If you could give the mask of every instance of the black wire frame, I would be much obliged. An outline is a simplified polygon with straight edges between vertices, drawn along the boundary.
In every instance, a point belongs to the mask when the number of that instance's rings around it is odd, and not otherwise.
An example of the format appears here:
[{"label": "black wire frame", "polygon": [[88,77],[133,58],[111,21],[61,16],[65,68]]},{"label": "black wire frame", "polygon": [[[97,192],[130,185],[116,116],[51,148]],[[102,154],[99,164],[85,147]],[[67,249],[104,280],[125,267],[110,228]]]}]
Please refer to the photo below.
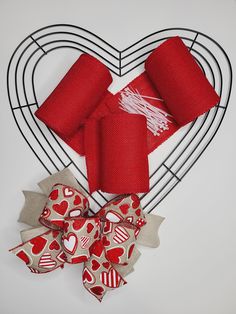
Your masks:
[{"label": "black wire frame", "polygon": [[[44,27],[34,32],[28,36],[18,45],[10,59],[7,71],[7,90],[12,114],[20,132],[30,148],[49,174],[53,173],[28,139],[17,116],[16,112],[20,112],[24,122],[36,141],[38,146],[48,159],[56,171],[73,166],[85,183],[87,180],[86,175],[81,170],[51,130],[47,129],[47,136],[43,130],[41,123],[35,118],[32,108],[38,108],[38,102],[36,94],[34,77],[36,69],[40,61],[51,52],[63,48],[75,49],[80,52],[92,54],[105,63],[113,74],[121,78],[144,63],[146,56],[153,50],[153,46],[177,34],[184,40],[204,73],[206,68],[210,74],[212,84],[215,88],[218,81],[217,91],[221,97],[220,103],[214,108],[185,128],[184,133],[164,160],[150,175],[153,182],[150,188],[150,192],[140,195],[144,209],[149,212],[153,211],[181,181],[201,156],[212,141],[220,127],[224,118],[229,102],[232,86],[232,67],[228,56],[222,47],[213,39],[206,34],[187,28],[169,28],[158,31],[146,36],[124,50],[119,50],[95,34],[83,28],[67,24],[56,24]],[[107,195],[99,191],[90,196],[96,207],[101,207],[108,199]],[[38,55],[31,69],[31,85],[27,88],[26,79],[27,66]],[[54,155],[50,157],[50,152],[45,149],[37,135],[36,130],[43,138]],[[53,146],[49,136],[58,147],[65,157],[66,163]],[[25,113],[26,108],[31,119],[34,123],[34,127],[32,127]],[[78,179],[79,184],[89,194],[87,187]],[[28,94],[33,94],[34,102],[29,100]],[[175,154],[177,155],[172,162],[168,163]],[[203,55],[202,50],[206,51],[207,57]],[[31,52],[24,61],[25,55],[31,51]],[[19,95],[21,86],[23,96]],[[212,51],[217,51],[216,56]],[[214,68],[210,65],[214,62]],[[158,39],[153,40],[156,35]],[[129,62],[125,60],[132,58]],[[224,60],[224,67],[221,65]],[[143,53],[137,56],[139,52]]]}]

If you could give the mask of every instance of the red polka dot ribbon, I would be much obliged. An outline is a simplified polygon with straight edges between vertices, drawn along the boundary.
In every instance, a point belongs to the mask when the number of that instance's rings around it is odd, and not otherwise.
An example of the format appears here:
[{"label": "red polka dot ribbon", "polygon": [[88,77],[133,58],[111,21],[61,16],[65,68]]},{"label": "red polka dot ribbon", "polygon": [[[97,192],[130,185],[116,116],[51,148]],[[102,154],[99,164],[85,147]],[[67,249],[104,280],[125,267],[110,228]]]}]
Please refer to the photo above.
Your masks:
[{"label": "red polka dot ribbon", "polygon": [[82,277],[84,287],[100,301],[108,290],[120,287],[126,283],[123,277],[127,270],[131,270],[137,258],[137,250],[135,246],[135,242],[142,227],[147,223],[141,207],[139,197],[135,194],[119,196],[109,202],[103,207],[92,217],[88,216],[89,203],[87,198],[79,191],[73,187],[62,184],[55,184],[52,189],[49,195],[44,208],[39,218],[41,226],[30,230],[27,238],[23,238],[23,243],[10,250],[12,252],[26,263],[31,272],[36,273],[46,273],[54,270],[60,267],[63,268],[66,263],[76,264],[79,263],[84,263],[84,267]]}]

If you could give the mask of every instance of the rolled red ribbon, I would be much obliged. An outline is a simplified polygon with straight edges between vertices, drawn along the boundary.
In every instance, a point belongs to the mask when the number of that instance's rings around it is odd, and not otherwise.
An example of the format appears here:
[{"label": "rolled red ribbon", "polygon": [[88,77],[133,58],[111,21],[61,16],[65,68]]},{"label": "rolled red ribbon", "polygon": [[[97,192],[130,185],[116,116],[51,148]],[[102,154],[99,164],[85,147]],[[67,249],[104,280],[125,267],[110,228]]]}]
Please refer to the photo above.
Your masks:
[{"label": "rolled red ribbon", "polygon": [[192,121],[207,111],[218,103],[220,99],[207,79],[183,42],[179,37],[174,37],[167,40],[157,48],[154,51],[147,59],[145,63],[145,68],[152,82],[164,100],[167,107],[177,123],[182,126]]},{"label": "rolled red ribbon", "polygon": [[[168,125],[160,130],[158,136],[147,129],[145,118],[139,115],[120,114],[124,112],[120,107],[121,91],[114,95],[107,91],[112,79],[108,69],[100,61],[89,55],[82,55],[76,62],[51,94],[37,111],[36,116],[57,133],[63,140],[80,154],[85,154],[86,158],[89,186],[91,192],[100,189],[105,192],[116,193],[131,193],[148,192],[149,186],[147,154],[153,150],[176,131],[180,127],[192,121],[218,103],[220,99],[187,48],[179,37],[173,37],[162,44],[152,52],[145,62],[146,71],[126,86],[123,90],[128,87],[132,91],[137,92],[146,99],[153,108],[161,109],[168,118]],[[79,128],[87,121],[85,129]]]},{"label": "rolled red ribbon", "polygon": [[89,181],[90,193],[99,189],[106,192],[115,194],[141,192],[147,192],[149,189],[149,181],[147,141],[147,130],[145,117],[140,115],[133,115],[125,113],[108,115],[99,121],[92,120],[87,123],[85,127],[85,149],[87,169]]},{"label": "rolled red ribbon", "polygon": [[35,115],[61,137],[67,141],[68,140],[75,135],[79,128],[95,109],[106,93],[108,87],[112,81],[112,78],[108,68],[95,58],[87,54],[82,54],[69,70],[54,90],[36,112]]}]

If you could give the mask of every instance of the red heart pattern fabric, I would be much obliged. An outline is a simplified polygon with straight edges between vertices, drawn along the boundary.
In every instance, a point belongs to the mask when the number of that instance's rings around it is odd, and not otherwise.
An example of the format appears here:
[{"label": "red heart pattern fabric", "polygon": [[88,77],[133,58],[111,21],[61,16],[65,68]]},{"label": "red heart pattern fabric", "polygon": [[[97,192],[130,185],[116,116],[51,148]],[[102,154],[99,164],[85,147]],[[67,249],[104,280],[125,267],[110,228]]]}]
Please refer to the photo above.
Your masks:
[{"label": "red heart pattern fabric", "polygon": [[[65,263],[71,264],[84,263],[84,268],[82,276],[83,283],[86,289],[101,301],[108,290],[118,288],[126,283],[122,276],[116,268],[116,266],[127,266],[132,255],[138,232],[146,222],[144,214],[143,214],[138,196],[134,194],[119,196],[112,200],[99,210],[97,214],[92,217],[88,217],[88,210],[89,204],[87,198],[80,192],[72,187],[61,184],[55,184],[52,189],[39,220],[49,230],[24,242],[11,250],[16,256],[23,260],[31,272],[38,274],[53,271],[59,267],[63,268]],[[78,216],[71,216],[71,212],[78,211]]]},{"label": "red heart pattern fabric", "polygon": [[65,261],[65,254],[62,248],[61,241],[61,233],[56,233],[52,230],[48,230],[48,231],[25,242],[10,250],[12,252],[18,257],[25,262],[26,265],[32,273],[36,273],[37,274],[42,273],[46,273],[56,269],[60,267],[63,268]]},{"label": "red heart pattern fabric", "polygon": [[65,218],[66,224],[66,228],[63,233],[62,238],[63,247],[65,248],[66,260],[69,263],[78,263],[79,258],[83,257],[85,260],[89,259],[90,255],[89,249],[93,242],[94,242],[94,238],[97,231],[100,233],[101,227],[99,218],[94,217],[90,218],[79,217],[77,218]]},{"label": "red heart pattern fabric", "polygon": [[74,218],[79,217],[85,215],[88,211],[88,202],[83,200],[87,199],[81,192],[75,189],[65,185],[59,184],[55,184],[52,190],[45,205],[45,209],[43,210],[42,214],[39,219],[40,223],[44,225],[53,229],[63,229],[64,223],[65,218],[69,216]]},{"label": "red heart pattern fabric", "polygon": [[[107,291],[123,286],[126,282],[116,269],[111,260],[107,256],[107,252],[101,240],[98,240],[94,245],[91,251],[91,258],[85,262],[83,273],[83,283],[86,289],[96,297],[100,302]],[[93,280],[91,283],[87,278],[89,273],[93,273]]]},{"label": "red heart pattern fabric", "polygon": [[55,268],[55,267],[57,263],[55,260],[53,260],[50,253],[44,253],[40,258],[39,262],[39,266],[40,268],[51,269]]},{"label": "red heart pattern fabric", "polygon": [[116,270],[112,267],[111,267],[109,271],[105,271],[101,273],[101,280],[104,285],[110,288],[116,288],[120,286],[120,283],[123,279]]},{"label": "red heart pattern fabric", "polygon": [[32,253],[35,255],[37,255],[41,253],[45,247],[47,243],[47,239],[43,238],[45,237],[43,237],[38,236],[40,237],[35,238],[31,240],[30,239],[30,243],[32,246]]}]

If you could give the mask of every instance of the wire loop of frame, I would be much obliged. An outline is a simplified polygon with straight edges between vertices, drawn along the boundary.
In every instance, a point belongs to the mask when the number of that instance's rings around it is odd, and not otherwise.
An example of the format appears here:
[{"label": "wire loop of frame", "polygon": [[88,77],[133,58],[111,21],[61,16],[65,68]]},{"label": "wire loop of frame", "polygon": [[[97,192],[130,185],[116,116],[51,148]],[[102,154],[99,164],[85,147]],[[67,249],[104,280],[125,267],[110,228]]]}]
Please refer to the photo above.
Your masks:
[{"label": "wire loop of frame", "polygon": [[[64,48],[74,49],[80,53],[89,53],[100,59],[116,76],[123,77],[136,68],[143,64],[148,54],[152,52],[158,44],[169,38],[177,35],[182,38],[203,71],[207,75],[213,86],[221,97],[220,103],[204,115],[185,128],[182,136],[161,164],[153,170],[150,176],[151,183],[149,192],[141,195],[142,205],[146,212],[152,212],[182,180],[204,152],[215,136],[222,123],[229,102],[232,86],[232,69],[230,61],[225,51],[217,42],[205,34],[186,28],[170,28],[158,31],[143,38],[124,50],[119,50],[98,36],[87,30],[73,25],[61,24],[47,26],[32,33],[21,42],[15,50],[9,62],[7,73],[7,90],[12,113],[19,130],[30,148],[49,174],[67,167],[72,169],[78,174],[77,179],[82,188],[88,193],[86,176],[73,159],[54,133],[49,128],[45,128],[34,116],[34,112],[39,106],[35,86],[35,72],[40,61],[51,52]],[[107,195],[99,191],[89,196],[97,209],[105,204],[108,200]],[[25,127],[31,134],[35,144],[33,145],[26,134]],[[27,72],[30,66],[30,82],[27,83]],[[46,143],[46,149],[42,142]],[[18,112],[22,120],[19,119]]]}]

